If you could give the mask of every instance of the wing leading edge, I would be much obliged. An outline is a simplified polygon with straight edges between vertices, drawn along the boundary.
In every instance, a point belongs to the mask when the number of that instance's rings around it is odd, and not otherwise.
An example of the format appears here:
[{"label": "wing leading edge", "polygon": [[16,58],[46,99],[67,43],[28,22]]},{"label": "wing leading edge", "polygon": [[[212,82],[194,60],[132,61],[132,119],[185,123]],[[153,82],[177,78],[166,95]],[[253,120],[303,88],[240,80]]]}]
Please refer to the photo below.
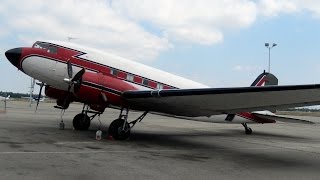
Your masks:
[{"label": "wing leading edge", "polygon": [[122,94],[123,98],[126,99],[131,109],[146,111],[145,110],[162,113],[173,115],[194,117],[201,116],[209,116],[217,114],[225,113],[229,114],[242,112],[284,108],[293,107],[315,105],[320,104],[320,84],[313,84],[309,85],[272,86],[254,87],[222,88],[187,89],[163,90],[130,91],[127,91]]}]

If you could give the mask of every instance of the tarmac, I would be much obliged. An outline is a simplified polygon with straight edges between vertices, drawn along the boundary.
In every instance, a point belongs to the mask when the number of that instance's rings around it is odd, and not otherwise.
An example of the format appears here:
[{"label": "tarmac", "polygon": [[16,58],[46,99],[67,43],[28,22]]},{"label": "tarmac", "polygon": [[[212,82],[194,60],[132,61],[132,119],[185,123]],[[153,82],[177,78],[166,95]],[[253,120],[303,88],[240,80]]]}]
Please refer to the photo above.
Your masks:
[{"label": "tarmac", "polygon": [[[148,114],[144,120],[136,125],[132,131],[130,139],[123,141],[107,140],[108,125],[120,114],[118,110],[109,109],[100,117],[103,136],[101,141],[95,140],[95,134],[100,124],[97,117],[93,120],[89,131],[74,131],[72,125],[72,118],[82,110],[82,105],[73,103],[63,116],[66,125],[65,130],[59,130],[60,110],[53,108],[54,103],[40,103],[37,113],[35,114],[35,105],[29,107],[27,102],[8,101],[6,110],[0,112],[0,179],[119,179],[248,179],[318,179],[320,174],[320,118],[302,117],[316,123],[311,125],[281,123],[271,124],[255,124],[249,125],[253,130],[253,135],[246,135],[242,126],[237,124],[219,124],[196,122],[153,115]],[[133,119],[141,114],[140,112],[130,112],[129,119]]]}]

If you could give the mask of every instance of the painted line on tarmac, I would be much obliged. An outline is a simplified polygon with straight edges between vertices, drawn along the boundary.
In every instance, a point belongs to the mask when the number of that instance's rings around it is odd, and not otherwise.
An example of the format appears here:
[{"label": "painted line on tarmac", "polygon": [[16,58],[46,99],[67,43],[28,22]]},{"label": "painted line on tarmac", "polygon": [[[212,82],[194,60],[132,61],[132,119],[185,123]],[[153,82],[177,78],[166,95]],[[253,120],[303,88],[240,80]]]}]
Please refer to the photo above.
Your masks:
[{"label": "painted line on tarmac", "polygon": [[320,148],[320,144],[319,146],[301,146],[293,147],[295,146],[280,147],[282,146],[269,148],[264,147],[258,148],[229,148],[209,149],[163,149],[147,150],[143,149],[137,150],[110,150],[90,151],[8,151],[0,152],[0,155],[9,154],[88,154],[109,153],[127,153],[148,152],[176,152],[197,151],[211,151],[209,152],[215,151],[242,150],[262,150],[278,148],[283,148],[292,150],[307,149],[316,148]]},{"label": "painted line on tarmac", "polygon": [[67,141],[63,142],[57,142],[52,144],[59,145],[63,145],[78,144],[85,144],[98,143],[95,141],[82,141],[84,142],[80,141],[76,142],[70,141]]}]

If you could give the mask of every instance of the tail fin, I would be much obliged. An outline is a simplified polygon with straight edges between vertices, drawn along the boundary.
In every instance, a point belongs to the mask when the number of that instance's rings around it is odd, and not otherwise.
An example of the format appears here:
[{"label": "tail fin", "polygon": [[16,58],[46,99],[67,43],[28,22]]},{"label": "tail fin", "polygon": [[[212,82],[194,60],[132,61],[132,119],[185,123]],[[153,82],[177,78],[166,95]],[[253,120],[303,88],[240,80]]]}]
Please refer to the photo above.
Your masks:
[{"label": "tail fin", "polygon": [[[273,74],[269,73],[268,73],[264,71],[263,73],[259,75],[251,85],[251,87],[266,86],[274,85],[278,85],[278,80]],[[226,121],[232,121],[234,119],[235,115],[236,114],[227,114]],[[271,112],[275,113],[276,111],[276,109],[269,108],[268,110]]]},{"label": "tail fin", "polygon": [[[263,73],[259,75],[256,79],[251,85],[252,86],[258,87],[259,86],[263,86],[278,85],[278,81],[277,77],[270,73],[268,73],[264,71]],[[269,108],[268,110],[271,112],[275,113],[276,111],[276,109],[274,108]]]},{"label": "tail fin", "polygon": [[278,80],[273,74],[269,73],[268,73],[264,71],[263,73],[259,75],[251,85],[252,86],[263,86],[278,85]]}]

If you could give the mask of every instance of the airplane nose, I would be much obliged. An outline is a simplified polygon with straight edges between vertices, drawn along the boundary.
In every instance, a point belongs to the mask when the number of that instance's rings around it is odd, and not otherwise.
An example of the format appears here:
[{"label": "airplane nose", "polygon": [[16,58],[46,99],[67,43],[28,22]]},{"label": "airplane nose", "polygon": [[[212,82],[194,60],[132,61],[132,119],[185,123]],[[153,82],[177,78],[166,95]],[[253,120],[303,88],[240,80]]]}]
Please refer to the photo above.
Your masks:
[{"label": "airplane nose", "polygon": [[22,48],[13,48],[15,49],[11,49],[5,52],[5,55],[10,62],[15,66],[17,67],[19,66],[19,62],[22,50]]}]

